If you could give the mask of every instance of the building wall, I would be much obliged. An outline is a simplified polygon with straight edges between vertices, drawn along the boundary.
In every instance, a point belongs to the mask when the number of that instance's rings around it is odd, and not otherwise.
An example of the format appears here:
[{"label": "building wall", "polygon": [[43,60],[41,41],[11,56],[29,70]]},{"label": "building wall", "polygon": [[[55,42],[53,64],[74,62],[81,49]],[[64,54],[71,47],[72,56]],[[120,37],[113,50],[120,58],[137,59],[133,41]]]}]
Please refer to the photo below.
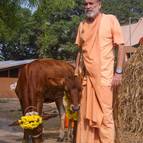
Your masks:
[{"label": "building wall", "polygon": [[14,83],[18,80],[18,78],[6,77],[0,77],[0,98],[9,98],[9,97],[13,98],[17,97],[15,93],[15,91],[10,89],[10,85]]}]

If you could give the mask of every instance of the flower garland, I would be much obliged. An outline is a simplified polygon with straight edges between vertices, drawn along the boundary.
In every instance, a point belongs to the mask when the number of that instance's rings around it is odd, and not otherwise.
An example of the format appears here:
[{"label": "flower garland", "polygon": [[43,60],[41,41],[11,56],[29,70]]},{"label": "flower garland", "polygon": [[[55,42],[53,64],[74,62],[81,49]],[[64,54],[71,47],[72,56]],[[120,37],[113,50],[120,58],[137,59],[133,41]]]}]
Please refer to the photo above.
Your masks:
[{"label": "flower garland", "polygon": [[67,108],[66,111],[66,117],[69,119],[73,119],[75,121],[79,120],[78,119],[78,112],[73,112],[71,108]]},{"label": "flower garland", "polygon": [[26,115],[21,117],[21,118],[22,119],[18,120],[20,127],[22,127],[23,129],[27,129],[34,130],[32,129],[37,128],[41,123],[42,125],[42,117],[37,114],[39,113],[35,112],[28,112],[30,113],[26,113]]},{"label": "flower garland", "polygon": [[69,120],[73,119],[71,120],[77,121],[78,119],[78,112],[73,112],[72,108],[71,108],[68,96],[65,94],[64,99],[67,104],[66,111],[66,116]]}]

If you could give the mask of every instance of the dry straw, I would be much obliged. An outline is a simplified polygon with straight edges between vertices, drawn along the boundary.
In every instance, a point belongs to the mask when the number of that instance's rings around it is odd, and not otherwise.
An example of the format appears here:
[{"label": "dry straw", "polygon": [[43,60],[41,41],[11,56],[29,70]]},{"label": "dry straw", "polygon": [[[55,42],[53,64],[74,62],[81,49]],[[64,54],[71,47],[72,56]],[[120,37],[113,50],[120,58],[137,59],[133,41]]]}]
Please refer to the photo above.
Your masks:
[{"label": "dry straw", "polygon": [[137,50],[135,54],[130,58],[125,67],[124,71],[122,84],[120,88],[119,87],[118,95],[114,95],[115,100],[114,109],[114,114],[117,133],[116,142],[121,143],[142,143],[143,141],[143,94],[143,46],[140,46]]}]

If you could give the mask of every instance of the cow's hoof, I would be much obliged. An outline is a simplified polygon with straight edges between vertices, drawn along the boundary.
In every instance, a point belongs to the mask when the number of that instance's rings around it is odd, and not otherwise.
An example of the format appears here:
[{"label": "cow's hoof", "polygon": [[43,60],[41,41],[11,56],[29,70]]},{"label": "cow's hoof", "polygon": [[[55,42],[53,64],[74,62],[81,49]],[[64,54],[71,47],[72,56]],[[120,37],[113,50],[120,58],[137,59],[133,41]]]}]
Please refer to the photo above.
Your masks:
[{"label": "cow's hoof", "polygon": [[58,137],[57,140],[57,142],[63,142],[64,141],[64,137],[62,138]]},{"label": "cow's hoof", "polygon": [[72,139],[68,137],[67,138],[66,136],[65,141],[72,142]]}]

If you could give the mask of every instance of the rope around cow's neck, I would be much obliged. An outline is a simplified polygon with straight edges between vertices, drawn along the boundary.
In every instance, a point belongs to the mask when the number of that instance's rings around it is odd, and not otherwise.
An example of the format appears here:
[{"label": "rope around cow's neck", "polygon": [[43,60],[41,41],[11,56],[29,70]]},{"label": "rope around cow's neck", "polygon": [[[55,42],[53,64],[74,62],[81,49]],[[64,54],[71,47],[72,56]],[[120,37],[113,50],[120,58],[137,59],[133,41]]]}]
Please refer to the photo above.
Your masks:
[{"label": "rope around cow's neck", "polygon": [[24,111],[24,115],[29,112],[27,111],[29,110],[37,112],[37,108],[34,106],[29,106],[27,107],[26,107]]},{"label": "rope around cow's neck", "polygon": [[32,135],[33,138],[37,138],[42,135],[42,132],[40,132],[40,133],[36,135]]}]

